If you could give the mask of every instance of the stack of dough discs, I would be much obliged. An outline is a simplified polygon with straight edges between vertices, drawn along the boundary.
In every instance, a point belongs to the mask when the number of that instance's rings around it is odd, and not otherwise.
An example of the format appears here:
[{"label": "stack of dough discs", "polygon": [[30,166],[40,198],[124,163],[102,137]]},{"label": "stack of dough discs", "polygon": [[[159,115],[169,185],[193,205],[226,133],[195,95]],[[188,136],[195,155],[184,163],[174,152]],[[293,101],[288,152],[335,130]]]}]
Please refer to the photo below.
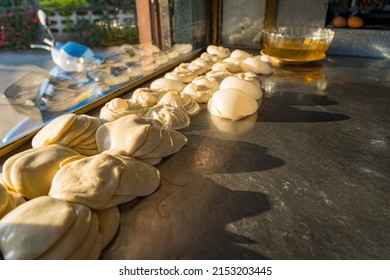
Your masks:
[{"label": "stack of dough discs", "polygon": [[96,210],[95,212],[97,215],[99,219],[99,231],[102,235],[103,239],[102,246],[104,249],[114,237],[119,227],[120,221],[120,215],[118,207],[112,207],[107,209],[101,210]]},{"label": "stack of dough discs", "polygon": [[209,101],[207,105],[208,109],[211,114],[215,116],[234,120],[238,120],[250,115],[254,114],[258,109],[258,101],[248,95],[239,89],[230,88],[228,89],[222,89],[215,92],[213,96]]},{"label": "stack of dough discs", "polygon": [[133,102],[133,101],[125,99],[119,98],[115,98],[110,101],[106,103],[104,107],[100,110],[100,113],[99,118],[108,121],[112,121],[124,116],[131,114],[135,114],[139,116],[141,116],[144,114],[144,110],[141,104]]},{"label": "stack of dough discs", "polygon": [[107,154],[96,154],[98,155],[87,157],[73,161],[63,166],[54,177],[50,191],[49,196],[62,200],[86,205],[93,209],[106,209],[131,200],[138,196],[145,196],[150,194],[156,190],[160,183],[160,175],[158,170],[153,166],[129,157],[118,157]]},{"label": "stack of dough discs", "polygon": [[190,119],[186,112],[182,108],[169,106],[170,105],[156,105],[149,110],[144,116],[144,118],[156,119],[161,122],[162,126],[169,129],[178,130],[182,129],[186,127],[190,124]]},{"label": "stack of dough discs", "polygon": [[[94,224],[94,219],[97,220],[96,214],[91,211],[89,207],[81,204],[70,204],[75,215],[75,219],[70,227],[61,239],[60,239],[47,251],[37,259],[47,260],[58,259],[67,259],[79,251],[80,246],[90,238],[92,237],[87,234],[91,231],[94,235],[98,235],[98,228]],[[92,251],[92,247],[85,249],[84,255],[86,256]],[[80,257],[76,259],[87,259],[84,257]],[[100,251],[102,248],[101,243],[100,245]],[[99,258],[97,256],[95,259]]]},{"label": "stack of dough discs", "polygon": [[[96,215],[86,206],[64,202],[47,196],[43,196],[28,201],[8,213],[0,222],[0,249],[5,259],[65,259],[70,257],[80,250],[80,248],[92,238],[98,234],[98,220]],[[77,255],[82,259],[89,255],[93,246],[85,247],[83,253]],[[93,223],[93,215],[95,215],[95,226]]]},{"label": "stack of dough discs", "polygon": [[16,203],[13,197],[10,193],[8,193],[7,189],[4,184],[0,181],[0,219],[9,212],[16,207]]},{"label": "stack of dough discs", "polygon": [[34,137],[32,140],[32,145],[34,148],[54,144],[58,144],[69,147],[84,155],[92,155],[97,154],[97,150],[95,136],[96,129],[100,126],[101,120],[98,118],[86,115],[66,114],[55,119],[42,128]]},{"label": "stack of dough discs", "polygon": [[59,169],[59,164],[66,159],[73,156],[78,155],[78,153],[72,149],[59,145],[50,145],[42,147],[30,149],[17,154],[7,159],[3,166],[3,179],[9,188],[19,194],[28,199],[31,199],[40,196],[47,195],[51,186],[52,179]]},{"label": "stack of dough discs", "polygon": [[186,137],[179,132],[172,130],[162,128],[159,121],[141,118],[134,115],[130,115],[121,118],[115,121],[104,124],[97,130],[96,135],[97,145],[100,153],[106,153],[116,155],[121,155],[134,157],[148,163],[155,164],[161,161],[162,157],[168,156],[177,152],[187,143]]}]

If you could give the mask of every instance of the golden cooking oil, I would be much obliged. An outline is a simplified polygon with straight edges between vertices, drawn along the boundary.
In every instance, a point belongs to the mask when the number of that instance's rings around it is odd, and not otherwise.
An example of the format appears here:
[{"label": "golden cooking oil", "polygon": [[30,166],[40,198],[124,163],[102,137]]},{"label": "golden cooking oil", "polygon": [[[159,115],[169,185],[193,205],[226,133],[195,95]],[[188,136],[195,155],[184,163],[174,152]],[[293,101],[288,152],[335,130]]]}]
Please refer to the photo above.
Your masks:
[{"label": "golden cooking oil", "polygon": [[272,44],[267,40],[264,41],[265,53],[268,55],[282,59],[305,61],[318,60],[324,58],[324,55],[330,44],[321,41],[310,39],[287,39],[283,38],[283,40],[277,41],[273,41]]}]

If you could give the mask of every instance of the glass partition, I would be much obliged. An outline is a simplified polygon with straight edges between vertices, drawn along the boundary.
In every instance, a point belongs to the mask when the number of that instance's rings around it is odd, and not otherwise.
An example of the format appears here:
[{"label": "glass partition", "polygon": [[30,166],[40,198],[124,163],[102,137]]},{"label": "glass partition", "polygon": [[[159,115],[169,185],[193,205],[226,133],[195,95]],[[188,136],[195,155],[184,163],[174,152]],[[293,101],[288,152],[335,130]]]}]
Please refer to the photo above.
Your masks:
[{"label": "glass partition", "polygon": [[222,18],[220,40],[223,45],[241,46],[246,47],[261,48],[262,31],[264,26],[267,0],[247,0],[244,5],[244,1],[227,0],[223,0],[221,10]]},{"label": "glass partition", "polygon": [[0,1],[0,155],[5,154],[24,140],[28,139],[45,124],[57,116],[71,112],[83,113],[129,90],[136,85],[189,58],[208,44],[210,35],[207,27],[211,20],[210,2],[205,0],[197,1],[171,0],[150,1],[140,0],[115,1],[93,0],[76,0],[59,1],[55,0],[25,1]]}]

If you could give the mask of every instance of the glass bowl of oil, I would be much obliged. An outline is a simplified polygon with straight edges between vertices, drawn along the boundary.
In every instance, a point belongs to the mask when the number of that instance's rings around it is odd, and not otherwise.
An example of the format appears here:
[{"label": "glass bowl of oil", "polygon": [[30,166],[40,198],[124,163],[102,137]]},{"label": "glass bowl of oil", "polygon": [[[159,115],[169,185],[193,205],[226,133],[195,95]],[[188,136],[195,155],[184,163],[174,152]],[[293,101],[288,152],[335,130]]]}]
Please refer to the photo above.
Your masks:
[{"label": "glass bowl of oil", "polygon": [[264,48],[261,53],[265,55],[285,61],[298,62],[304,62],[320,60],[324,58],[334,36],[334,30],[323,28],[301,27],[276,27],[278,28],[268,29],[263,31],[263,40]]}]

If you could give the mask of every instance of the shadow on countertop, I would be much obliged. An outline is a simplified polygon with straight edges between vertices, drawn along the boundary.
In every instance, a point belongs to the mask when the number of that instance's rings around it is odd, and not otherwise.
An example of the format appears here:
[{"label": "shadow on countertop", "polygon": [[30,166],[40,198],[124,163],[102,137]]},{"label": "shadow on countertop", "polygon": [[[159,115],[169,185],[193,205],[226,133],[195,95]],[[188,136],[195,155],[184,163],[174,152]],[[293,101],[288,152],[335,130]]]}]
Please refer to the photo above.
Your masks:
[{"label": "shadow on countertop", "polygon": [[[261,107],[260,107],[257,121],[264,122],[328,122],[346,120],[350,118],[349,116],[342,114],[330,112],[327,110],[326,106],[337,105],[338,103],[329,99],[325,96],[321,96],[312,94],[289,92],[278,92],[265,96]],[[321,111],[315,111],[307,109],[295,108],[294,106],[298,107],[302,106],[315,107],[321,107]]]},{"label": "shadow on countertop", "polygon": [[[254,191],[233,190],[219,184],[207,176],[219,173],[234,173],[266,170],[278,167],[285,163],[281,160],[266,154],[266,148],[251,143],[232,141],[196,135],[188,135],[188,143],[185,148],[173,156],[166,159],[157,166],[161,173],[162,180],[159,188],[153,195],[120,206],[121,216],[121,224],[119,232],[114,240],[102,254],[102,259],[258,259],[268,259],[260,251],[258,241],[251,238],[253,231],[262,230],[256,222],[250,218],[269,211],[272,207],[270,200],[266,194]],[[240,189],[245,188],[245,181],[230,183],[237,184]]]}]

